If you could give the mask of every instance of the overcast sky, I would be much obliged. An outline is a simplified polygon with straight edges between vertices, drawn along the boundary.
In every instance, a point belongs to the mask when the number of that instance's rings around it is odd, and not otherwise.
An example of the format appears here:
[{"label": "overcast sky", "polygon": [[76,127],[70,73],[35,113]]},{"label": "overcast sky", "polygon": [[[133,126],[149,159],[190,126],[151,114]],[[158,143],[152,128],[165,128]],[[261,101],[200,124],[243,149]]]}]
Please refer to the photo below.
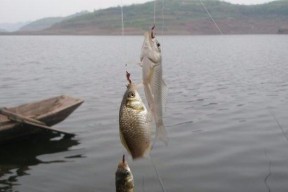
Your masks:
[{"label": "overcast sky", "polygon": [[[0,23],[11,23],[20,22],[31,21],[46,17],[61,16],[66,16],[80,11],[85,10],[91,11],[108,7],[121,5],[121,0],[0,0]],[[256,4],[269,2],[274,0],[223,0],[228,2],[242,4]],[[125,5],[141,3],[149,1],[150,0],[122,0],[122,3]]]}]

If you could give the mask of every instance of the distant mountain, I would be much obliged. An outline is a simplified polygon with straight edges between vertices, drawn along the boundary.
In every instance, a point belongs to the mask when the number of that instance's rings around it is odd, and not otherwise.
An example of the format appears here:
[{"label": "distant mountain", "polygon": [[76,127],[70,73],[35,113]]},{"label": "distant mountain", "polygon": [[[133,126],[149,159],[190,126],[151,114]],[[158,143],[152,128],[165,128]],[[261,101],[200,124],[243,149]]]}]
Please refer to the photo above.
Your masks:
[{"label": "distant mountain", "polygon": [[88,11],[81,11],[81,12],[71,15],[70,15],[66,17],[53,17],[40,19],[32,22],[26,25],[25,25],[18,30],[20,32],[30,32],[41,31],[50,27],[55,24],[65,20],[68,19],[70,19],[74,17],[81,16],[81,15],[89,13]]},{"label": "distant mountain", "polygon": [[[168,35],[187,35],[210,34],[219,34],[219,32],[214,24],[209,17],[205,9],[206,8],[212,16],[224,34],[268,34],[287,33],[288,29],[288,0],[281,0],[259,5],[237,5],[215,0],[202,0],[204,8],[200,0],[164,0],[166,1],[157,1],[156,10],[156,27],[158,33]],[[54,35],[60,34],[63,35],[121,35],[121,11],[120,7],[113,7],[107,9],[97,10],[93,12],[89,12],[73,17],[64,19],[39,32],[29,33],[20,32],[16,34],[31,34]],[[129,35],[140,34],[147,30],[153,25],[154,7],[154,2],[147,2],[147,3],[123,7],[124,13],[125,34]],[[164,5],[160,4],[164,2]]]},{"label": "distant mountain", "polygon": [[30,23],[26,25],[25,25],[18,30],[18,31],[22,32],[27,31],[40,31],[48,28],[57,23],[62,21],[65,18],[61,17],[52,17],[50,18],[46,18],[40,19],[36,21]]},{"label": "distant mountain", "polygon": [[23,26],[27,24],[29,22],[18,22],[16,23],[0,23],[0,27],[2,30],[1,32],[5,31],[8,32],[12,32],[16,31],[22,27]]}]

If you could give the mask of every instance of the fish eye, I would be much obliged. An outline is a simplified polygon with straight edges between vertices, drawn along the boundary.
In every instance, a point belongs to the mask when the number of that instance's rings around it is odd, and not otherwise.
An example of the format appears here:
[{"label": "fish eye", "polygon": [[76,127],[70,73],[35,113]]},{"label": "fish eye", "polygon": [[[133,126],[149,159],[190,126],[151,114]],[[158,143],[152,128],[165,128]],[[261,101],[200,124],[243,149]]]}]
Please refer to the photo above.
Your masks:
[{"label": "fish eye", "polygon": [[135,97],[135,93],[133,92],[129,92],[128,95],[129,98],[131,98]]},{"label": "fish eye", "polygon": [[157,47],[159,48],[160,47],[160,43],[158,41],[157,43]]}]

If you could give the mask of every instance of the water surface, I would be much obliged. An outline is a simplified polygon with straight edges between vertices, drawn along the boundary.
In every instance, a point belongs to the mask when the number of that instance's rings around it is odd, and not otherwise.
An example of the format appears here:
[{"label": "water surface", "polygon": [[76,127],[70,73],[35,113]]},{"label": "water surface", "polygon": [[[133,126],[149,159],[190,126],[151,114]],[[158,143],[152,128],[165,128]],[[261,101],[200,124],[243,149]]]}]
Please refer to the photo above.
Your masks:
[{"label": "water surface", "polygon": [[[288,191],[288,132],[288,105],[288,36],[248,36],[174,36],[159,37],[163,54],[164,74],[169,90],[166,112],[164,120],[169,134],[169,143],[168,148],[158,142],[151,155],[159,171],[167,191],[224,192]],[[47,36],[0,36],[0,106],[10,107],[63,94],[83,98],[86,102],[63,122],[55,126],[77,134],[72,140],[59,137],[52,139],[37,138],[12,145],[1,146],[0,155],[0,191],[41,192],[115,191],[114,176],[118,162],[125,151],[120,143],[118,127],[118,111],[126,85],[125,72],[125,63],[134,82],[141,82],[141,70],[138,64],[143,37]],[[137,191],[162,191],[149,160],[132,161],[129,156],[128,162],[133,172]]]}]

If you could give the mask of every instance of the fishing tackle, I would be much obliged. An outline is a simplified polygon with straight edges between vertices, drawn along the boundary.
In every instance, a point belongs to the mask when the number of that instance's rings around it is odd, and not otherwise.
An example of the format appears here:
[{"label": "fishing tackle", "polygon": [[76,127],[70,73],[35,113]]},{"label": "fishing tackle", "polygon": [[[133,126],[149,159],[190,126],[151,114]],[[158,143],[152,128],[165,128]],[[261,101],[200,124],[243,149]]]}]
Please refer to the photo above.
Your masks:
[{"label": "fishing tackle", "polygon": [[130,78],[130,74],[127,70],[126,73],[126,78],[130,85],[132,82]]}]

